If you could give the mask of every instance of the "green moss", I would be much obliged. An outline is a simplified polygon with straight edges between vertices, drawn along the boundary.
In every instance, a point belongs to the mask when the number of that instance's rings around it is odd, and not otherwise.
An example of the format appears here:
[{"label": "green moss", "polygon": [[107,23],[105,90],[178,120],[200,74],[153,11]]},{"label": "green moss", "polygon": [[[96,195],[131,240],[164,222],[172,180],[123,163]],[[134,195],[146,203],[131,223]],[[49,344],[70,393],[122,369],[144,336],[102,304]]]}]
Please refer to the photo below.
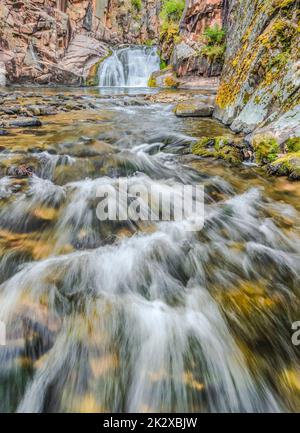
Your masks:
[{"label": "green moss", "polygon": [[257,106],[258,105],[259,105],[261,101],[261,97],[257,95],[256,97],[255,95],[254,102]]},{"label": "green moss", "polygon": [[250,99],[250,94],[247,92],[246,91],[243,97],[243,103],[246,104],[247,104]]},{"label": "green moss", "polygon": [[218,158],[220,158],[233,165],[237,165],[241,163],[241,156],[238,148],[231,146],[227,145],[223,147],[218,151]]},{"label": "green moss", "polygon": [[99,84],[99,79],[98,72],[100,67],[104,60],[111,56],[112,52],[110,50],[109,53],[105,56],[99,59],[90,69],[87,77],[85,81],[85,85],[88,86],[98,86]]},{"label": "green moss", "polygon": [[274,0],[274,6],[283,9],[290,7],[295,5],[295,0]]},{"label": "green moss", "polygon": [[193,102],[189,101],[182,101],[184,102],[179,102],[176,106],[173,111],[176,113],[177,112],[192,112],[196,110],[197,108],[197,107]]},{"label": "green moss", "polygon": [[134,9],[138,12],[140,12],[142,8],[142,1],[140,0],[131,0],[131,4]]},{"label": "green moss", "polygon": [[167,68],[168,66],[167,62],[163,59],[161,57],[160,59],[160,70],[163,70]]},{"label": "green moss", "polygon": [[172,21],[179,22],[179,19],[180,20],[185,7],[185,0],[163,0],[160,16],[163,21]]},{"label": "green moss", "polygon": [[152,75],[151,75],[148,81],[147,85],[152,88],[157,87],[157,85],[156,78]]},{"label": "green moss", "polygon": [[230,140],[228,138],[221,136],[217,137],[215,137],[215,148],[218,150],[222,149],[224,147],[229,144]]},{"label": "green moss", "polygon": [[218,45],[222,45],[225,39],[225,31],[216,24],[212,27],[208,27],[204,30],[203,35],[204,36],[206,40],[208,45],[214,46]]},{"label": "green moss", "polygon": [[220,136],[218,137],[204,137],[197,142],[192,145],[191,150],[192,153],[198,156],[205,157],[211,157],[219,159],[222,159],[231,164],[236,165],[241,163],[242,159],[239,148],[234,145],[227,137]]},{"label": "green moss", "polygon": [[148,40],[145,40],[143,44],[146,46],[151,47],[155,44],[155,41],[151,39],[146,39]]},{"label": "green moss", "polygon": [[[284,1],[276,0],[267,0],[263,2],[258,2],[254,8],[255,12],[247,26],[243,35],[240,49],[229,59],[226,66],[227,72],[224,76],[218,91],[216,102],[219,107],[224,109],[231,105],[235,102],[250,74],[257,78],[256,88],[263,89],[270,88],[281,82],[283,77],[287,71],[287,67],[291,61],[295,61],[299,54],[297,39],[296,16],[295,1],[289,0]],[[262,15],[268,18],[268,26],[267,24],[260,35],[257,31]],[[280,93],[278,90],[274,96],[275,99],[280,99]]]},{"label": "green moss", "polygon": [[206,28],[201,38],[202,40],[204,39],[206,43],[202,48],[199,54],[206,57],[211,61],[218,60],[222,60],[224,57],[226,46],[224,42],[225,38],[225,31],[217,25]]},{"label": "green moss", "polygon": [[206,57],[212,61],[215,60],[220,60],[224,58],[225,51],[226,47],[225,44],[220,45],[222,46],[213,46],[207,45],[203,47],[202,48],[200,52],[201,55],[205,57]]},{"label": "green moss", "polygon": [[300,137],[294,137],[296,138],[292,138],[288,139],[286,143],[285,142],[285,146],[288,152],[296,152],[300,151]]},{"label": "green moss", "polygon": [[300,151],[289,153],[273,161],[268,167],[269,172],[281,176],[288,176],[292,180],[300,180]]},{"label": "green moss", "polygon": [[254,149],[257,162],[264,164],[274,161],[277,157],[278,153],[280,153],[280,146],[276,139],[274,137],[268,136],[263,136],[259,135],[254,138],[253,143],[253,147]]}]

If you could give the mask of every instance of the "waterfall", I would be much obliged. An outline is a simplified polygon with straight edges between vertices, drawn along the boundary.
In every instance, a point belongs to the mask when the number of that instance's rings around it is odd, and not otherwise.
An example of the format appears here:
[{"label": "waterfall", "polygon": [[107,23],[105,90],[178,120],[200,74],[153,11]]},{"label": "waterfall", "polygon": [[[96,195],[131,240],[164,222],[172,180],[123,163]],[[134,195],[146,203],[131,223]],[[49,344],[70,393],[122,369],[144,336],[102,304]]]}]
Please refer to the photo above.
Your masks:
[{"label": "waterfall", "polygon": [[139,46],[140,47],[128,47],[117,50],[107,59],[103,63],[99,71],[99,83],[100,87],[147,87],[148,80],[152,73],[160,69],[160,63],[156,48]]}]

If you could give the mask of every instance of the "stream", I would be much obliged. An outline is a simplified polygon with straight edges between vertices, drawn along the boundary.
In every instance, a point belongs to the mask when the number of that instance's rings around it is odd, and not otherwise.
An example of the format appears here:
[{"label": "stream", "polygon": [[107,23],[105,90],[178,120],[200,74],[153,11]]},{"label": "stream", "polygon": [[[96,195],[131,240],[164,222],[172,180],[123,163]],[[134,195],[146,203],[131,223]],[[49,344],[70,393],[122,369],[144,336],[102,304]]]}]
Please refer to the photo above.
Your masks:
[{"label": "stream", "polygon": [[[16,130],[0,141],[7,150],[0,152],[1,177],[0,182],[0,320],[6,324],[6,346],[0,346],[0,412],[271,412],[300,410],[299,349],[291,343],[292,323],[300,319],[300,215],[299,186],[284,179],[268,178],[256,167],[228,167],[224,162],[192,157],[189,146],[200,136],[232,135],[228,129],[213,119],[182,119],[175,117],[171,105],[144,101],[142,89],[59,89],[62,94],[82,95],[94,104],[94,109],[62,113],[42,118],[43,127]],[[205,193],[205,223],[200,231],[188,231],[189,221],[99,221],[96,214],[98,188],[105,185],[116,191],[119,179],[126,179],[130,185],[152,187],[157,191],[174,190],[179,185],[203,185]],[[34,175],[20,179],[5,175],[5,168],[21,163],[32,166]],[[55,93],[56,89],[40,89],[45,95]]]}]

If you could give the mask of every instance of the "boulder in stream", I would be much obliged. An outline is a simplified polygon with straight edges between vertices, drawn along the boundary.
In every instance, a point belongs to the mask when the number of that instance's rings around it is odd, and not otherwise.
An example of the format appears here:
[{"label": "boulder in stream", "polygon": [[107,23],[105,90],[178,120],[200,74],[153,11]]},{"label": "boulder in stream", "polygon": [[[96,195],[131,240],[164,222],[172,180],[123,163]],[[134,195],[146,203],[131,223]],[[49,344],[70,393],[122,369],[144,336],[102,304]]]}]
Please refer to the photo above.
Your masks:
[{"label": "boulder in stream", "polygon": [[211,117],[213,113],[215,107],[211,104],[207,104],[201,101],[202,100],[193,99],[187,101],[181,102],[177,104],[174,110],[176,116],[179,117]]},{"label": "boulder in stream", "polygon": [[38,127],[42,126],[42,122],[38,119],[33,117],[30,118],[18,118],[9,121],[8,126],[12,128],[33,127]]}]

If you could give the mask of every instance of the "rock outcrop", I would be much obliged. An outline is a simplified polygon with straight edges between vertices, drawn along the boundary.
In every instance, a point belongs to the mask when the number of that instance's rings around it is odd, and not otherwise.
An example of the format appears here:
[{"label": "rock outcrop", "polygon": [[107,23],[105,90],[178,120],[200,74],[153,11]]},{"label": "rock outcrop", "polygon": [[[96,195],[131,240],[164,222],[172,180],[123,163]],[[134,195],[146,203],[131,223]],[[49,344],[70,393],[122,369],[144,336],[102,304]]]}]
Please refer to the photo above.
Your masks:
[{"label": "rock outcrop", "polygon": [[228,26],[227,33],[227,47],[224,67],[221,82],[216,101],[217,107],[214,116],[230,126],[234,131],[248,134],[247,139],[252,143],[256,135],[269,135],[277,140],[279,144],[284,143],[290,136],[300,136],[300,96],[299,92],[300,80],[300,43],[299,22],[300,4],[299,0],[269,0],[229,0],[227,7]]},{"label": "rock outcrop", "polygon": [[200,34],[202,34],[206,27],[212,26],[216,24],[222,27],[223,21],[222,17],[223,5],[223,0],[187,0],[187,5],[185,11],[180,24],[181,33],[185,36],[189,36],[189,39],[197,40]]},{"label": "rock outcrop", "polygon": [[88,0],[84,1],[72,0],[22,0],[18,1],[8,0],[2,0],[0,6],[0,85],[5,85],[6,81],[11,82],[23,82],[80,84],[84,82],[88,75],[90,68],[109,52],[108,44],[139,43],[157,39],[159,32],[159,3],[153,0],[149,1],[134,2],[130,0],[119,2],[115,0]]},{"label": "rock outcrop", "polygon": [[223,58],[215,58],[209,57],[203,54],[202,49],[204,45],[204,41],[203,34],[206,28],[216,26],[222,28],[227,18],[227,14],[223,14],[223,10],[224,0],[186,0],[186,6],[179,25],[180,31],[180,37],[181,41],[175,45],[172,55],[171,60],[172,65],[179,76],[194,75],[209,77],[219,76],[222,70],[223,62]]}]

